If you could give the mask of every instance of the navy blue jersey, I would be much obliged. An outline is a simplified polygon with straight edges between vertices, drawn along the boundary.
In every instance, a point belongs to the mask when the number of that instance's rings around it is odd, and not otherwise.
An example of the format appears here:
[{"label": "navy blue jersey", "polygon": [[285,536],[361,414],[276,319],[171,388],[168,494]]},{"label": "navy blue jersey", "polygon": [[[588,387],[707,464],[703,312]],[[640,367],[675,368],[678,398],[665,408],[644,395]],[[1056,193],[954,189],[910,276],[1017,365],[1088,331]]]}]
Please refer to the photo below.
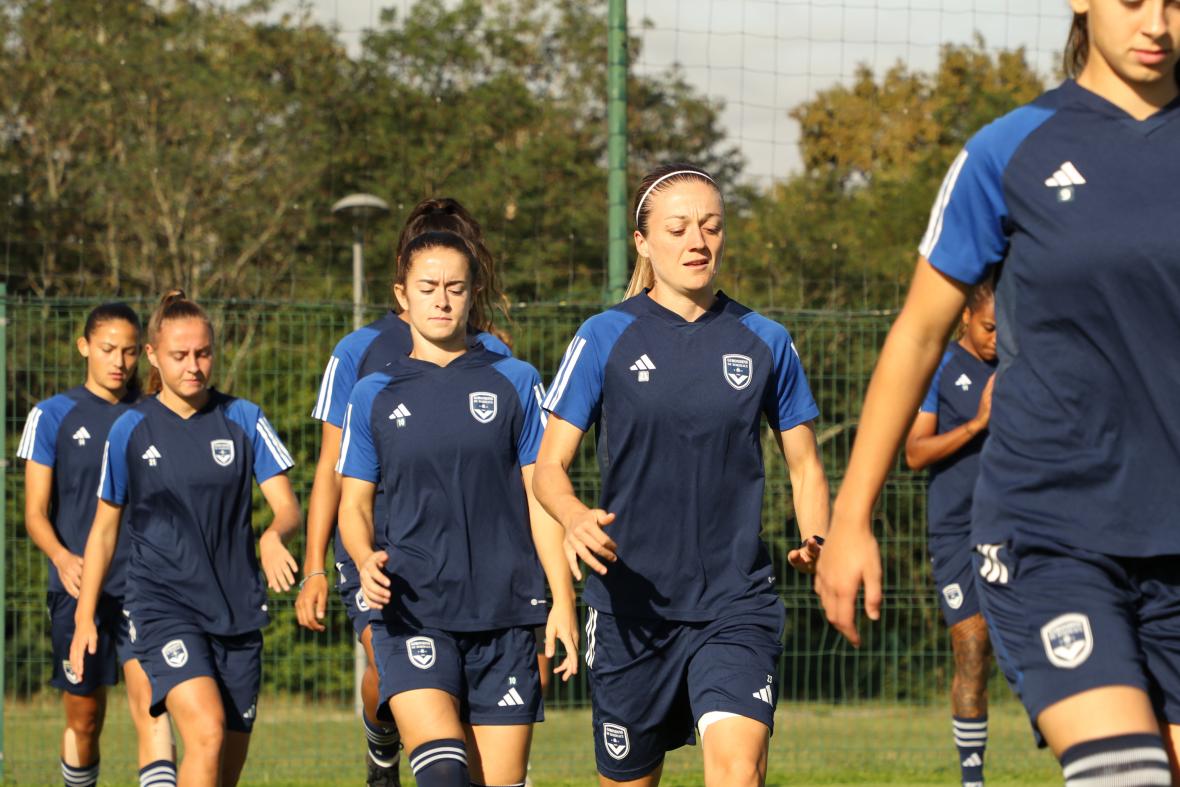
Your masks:
[{"label": "navy blue jersey", "polygon": [[[995,369],[995,364],[980,360],[956,342],[948,348],[936,372],[920,410],[937,416],[936,434],[942,434],[955,429],[974,418],[977,413],[984,388]],[[986,429],[976,435],[953,455],[931,465],[929,475],[927,517],[930,536],[961,534],[970,528],[972,499],[979,468],[979,456],[987,434]]]},{"label": "navy blue jersey", "polygon": [[544,623],[546,618],[544,577],[533,544],[521,467],[534,464],[544,427],[539,402],[542,391],[538,374],[529,364],[475,346],[445,367],[405,356],[356,384],[349,402],[337,471],[378,485],[384,490],[386,513],[375,525],[377,544],[388,545],[392,603],[386,607],[386,618],[415,626],[437,627],[452,631],[479,631]]},{"label": "navy blue jersey", "polygon": [[[18,457],[54,469],[49,517],[59,541],[73,554],[83,555],[96,510],[96,495],[102,466],[103,446],[111,426],[128,408],[133,398],[113,404],[97,396],[82,385],[37,404],[29,414],[17,452]],[[128,552],[126,540],[120,539],[103,588],[104,592],[120,598],[124,590],[124,569]],[[49,562],[49,591],[65,592],[56,568]]]},{"label": "navy blue jersey", "polygon": [[262,628],[268,620],[265,588],[256,554],[252,524],[252,481],[263,482],[293,466],[293,460],[257,404],[213,391],[206,406],[185,420],[151,396],[122,415],[110,429],[99,492],[101,499],[126,508],[126,524],[120,537],[131,540],[128,580],[129,605],[136,620],[169,619],[187,621],[208,634],[229,636]]},{"label": "navy blue jersey", "polygon": [[583,431],[595,426],[602,487],[600,507],[618,516],[606,530],[618,545],[618,562],[609,565],[607,576],[589,575],[584,600],[594,608],[617,615],[706,622],[736,610],[764,606],[775,594],[769,551],[760,538],[764,475],[760,434],[763,414],[773,430],[784,431],[816,418],[818,412],[788,330],[719,293],[711,310],[690,323],[643,293],[585,321],[570,344],[543,407]]},{"label": "navy blue jersey", "polygon": [[1180,347],[1180,228],[1172,195],[1180,179],[1180,98],[1141,123],[1071,80],[980,130],[956,159],[941,189],[920,251],[940,272],[967,284],[982,280],[991,266],[1003,262],[996,298],[999,360],[989,438],[982,455],[973,519],[975,543],[1001,543],[1016,529],[1047,534],[1063,542],[1123,557],[1180,553],[1180,529],[1168,524],[1180,508],[1180,410],[1173,401],[1180,386],[1180,355],[1166,348]]}]

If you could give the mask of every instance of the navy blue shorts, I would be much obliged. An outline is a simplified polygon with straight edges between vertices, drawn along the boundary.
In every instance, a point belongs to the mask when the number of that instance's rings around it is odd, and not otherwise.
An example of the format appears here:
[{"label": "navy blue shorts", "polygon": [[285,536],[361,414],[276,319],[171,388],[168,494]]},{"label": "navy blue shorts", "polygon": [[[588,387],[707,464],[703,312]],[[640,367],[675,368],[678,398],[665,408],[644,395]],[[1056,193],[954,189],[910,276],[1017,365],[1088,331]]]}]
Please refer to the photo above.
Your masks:
[{"label": "navy blue shorts", "polygon": [[1180,725],[1180,557],[1130,558],[1111,557],[1019,533],[1004,544],[978,545],[975,560],[983,609],[998,662],[1034,722],[1047,707],[1079,693],[1104,686],[1128,685],[1148,692],[1159,717]]},{"label": "navy blue shorts", "polygon": [[980,613],[978,595],[975,585],[975,569],[973,563],[974,550],[967,532],[959,536],[931,536],[928,541],[934,581],[939,594],[939,607],[949,628],[959,623]]},{"label": "navy blue shorts", "polygon": [[151,714],[156,717],[166,712],[165,700],[170,690],[187,681],[199,677],[212,677],[220,690],[228,730],[250,733],[256,717],[256,704],[260,686],[263,639],[261,631],[225,636],[208,634],[189,622],[176,620],[137,621],[137,637],[135,641],[135,652],[152,685]]},{"label": "navy blue shorts", "polygon": [[715,712],[738,715],[764,723],[772,732],[778,693],[777,667],[781,652],[786,609],[777,601],[766,609],[734,614],[713,622],[691,623],[622,617],[589,609],[586,627],[586,663],[589,671],[598,773],[617,781],[633,780],[652,772],[662,761],[666,752],[695,741],[695,727],[704,715]]},{"label": "navy blue shorts", "polygon": [[357,640],[361,639],[363,633],[370,623],[370,609],[363,596],[359,578],[359,572],[355,564],[346,553],[342,553],[336,562],[337,578],[336,588],[353,628]]},{"label": "navy blue shorts", "polygon": [[450,632],[433,628],[410,628],[374,617],[371,623],[373,648],[380,678],[380,702],[378,714],[386,720],[392,719],[387,701],[398,693],[427,688],[445,691],[459,699],[461,722],[474,725],[510,725],[529,724],[543,720],[543,712],[534,626],[526,626],[480,632]]},{"label": "navy blue shorts", "polygon": [[124,615],[121,600],[104,593],[100,597],[96,612],[96,624],[99,636],[96,653],[85,657],[84,679],[79,681],[69,662],[69,651],[75,631],[75,614],[77,602],[69,593],[49,591],[47,595],[47,605],[51,622],[51,636],[53,655],[53,671],[50,685],[74,695],[89,696],[100,687],[118,684],[120,666],[134,658],[131,647],[129,619]]}]

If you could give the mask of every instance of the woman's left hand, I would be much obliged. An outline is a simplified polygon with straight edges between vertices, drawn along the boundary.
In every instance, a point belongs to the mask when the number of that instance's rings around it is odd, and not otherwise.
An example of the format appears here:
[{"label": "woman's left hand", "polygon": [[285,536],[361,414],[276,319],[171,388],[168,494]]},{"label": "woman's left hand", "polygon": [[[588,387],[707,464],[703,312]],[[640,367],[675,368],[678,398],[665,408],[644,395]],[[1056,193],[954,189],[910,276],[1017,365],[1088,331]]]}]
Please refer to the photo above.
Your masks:
[{"label": "woman's left hand", "polygon": [[545,656],[552,660],[556,655],[556,644],[559,639],[565,650],[565,659],[552,671],[564,681],[568,681],[578,670],[579,625],[577,618],[576,606],[571,602],[555,602],[549,614],[545,630]]},{"label": "woman's left hand", "polygon": [[797,571],[807,574],[815,574],[822,550],[823,538],[818,536],[812,536],[803,542],[798,548],[790,550],[787,557],[790,564]]},{"label": "woman's left hand", "polygon": [[285,592],[291,589],[295,583],[295,574],[298,569],[298,563],[287,549],[278,534],[269,528],[261,537],[259,544],[260,559],[265,577],[269,588],[275,592]]}]

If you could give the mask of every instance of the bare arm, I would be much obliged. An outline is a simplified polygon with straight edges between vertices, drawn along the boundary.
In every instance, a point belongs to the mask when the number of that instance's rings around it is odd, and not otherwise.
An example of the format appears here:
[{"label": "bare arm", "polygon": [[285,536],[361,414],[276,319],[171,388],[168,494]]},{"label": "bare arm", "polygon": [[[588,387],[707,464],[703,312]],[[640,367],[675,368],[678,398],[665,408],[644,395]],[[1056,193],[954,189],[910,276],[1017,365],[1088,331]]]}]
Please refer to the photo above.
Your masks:
[{"label": "bare arm", "polygon": [[326,630],[321,622],[326,614],[328,583],[325,566],[327,548],[334,531],[341,495],[341,478],[335,471],[343,430],[325,421],[321,430],[321,446],[315,472],[308,510],[303,570],[304,580],[295,604],[298,624],[315,631]]},{"label": "bare arm", "polygon": [[924,258],[919,260],[904,308],[889,333],[874,372],[862,410],[858,432],[844,480],[833,507],[830,531],[818,569],[817,586],[829,621],[855,645],[861,643],[855,624],[855,604],[860,585],[864,584],[866,613],[873,621],[879,618],[881,595],[881,569],[879,551],[871,530],[871,512],[900,444],[944,350],[946,337],[966,302],[968,287],[938,272]]},{"label": "bare arm", "polygon": [[576,496],[568,472],[584,434],[581,430],[554,414],[550,414],[534,469],[533,488],[537,499],[544,508],[564,529],[564,551],[570,570],[577,579],[583,579],[578,563],[580,557],[592,570],[604,575],[607,569],[599,559],[614,563],[617,546],[602,528],[614,522],[615,514],[589,508]]},{"label": "bare arm", "polygon": [[380,609],[392,599],[389,590],[390,580],[384,573],[383,568],[388,558],[386,552],[375,550],[373,515],[376,487],[374,483],[357,478],[343,477],[338,518],[341,535],[345,548],[358,568],[362,590],[369,605],[375,609]]},{"label": "bare arm", "polygon": [[788,552],[788,561],[798,570],[808,573],[814,572],[822,544],[828,529],[830,499],[828,486],[815,435],[813,421],[777,433],[777,441],[786,461],[791,484],[793,501],[803,546]]},{"label": "bare arm", "polygon": [[259,551],[263,570],[271,590],[286,592],[295,584],[294,576],[298,569],[298,564],[285,545],[298,530],[303,517],[287,473],[279,473],[260,484],[260,488],[273,513],[272,523],[262,534],[259,541]]},{"label": "bare arm", "polygon": [[61,541],[48,517],[54,477],[54,468],[29,460],[25,464],[25,525],[31,540],[53,563],[67,592],[76,599],[79,595],[82,576],[83,558],[69,551]]},{"label": "bare arm", "polygon": [[575,593],[571,573],[564,554],[564,530],[542,507],[533,492],[535,465],[528,465],[522,468],[522,477],[527,497],[533,541],[550,590],[552,605],[546,626],[545,655],[552,659],[556,653],[556,639],[560,639],[566,651],[566,658],[553,670],[565,680],[577,673],[578,631]]},{"label": "bare arm", "polygon": [[116,549],[123,507],[99,499],[94,520],[91,527],[84,552],[81,586],[75,613],[75,631],[70,650],[70,661],[80,680],[84,675],[84,653],[95,654],[99,636],[94,621],[97,605],[105,578]]},{"label": "bare arm", "polygon": [[937,435],[937,414],[920,411],[911,427],[905,443],[905,457],[907,465],[914,470],[921,470],[937,462],[952,456],[988,426],[990,415],[990,409],[993,375],[985,386],[981,399],[979,410],[975,417],[953,429]]}]

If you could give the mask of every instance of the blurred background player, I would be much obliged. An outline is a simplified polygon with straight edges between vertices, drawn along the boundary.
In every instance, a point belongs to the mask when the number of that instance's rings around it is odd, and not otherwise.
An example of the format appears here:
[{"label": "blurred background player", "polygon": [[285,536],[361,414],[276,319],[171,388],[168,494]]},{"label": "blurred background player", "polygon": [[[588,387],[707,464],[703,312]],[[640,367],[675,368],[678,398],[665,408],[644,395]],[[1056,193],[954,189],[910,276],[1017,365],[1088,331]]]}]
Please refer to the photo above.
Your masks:
[{"label": "blurred background player", "polygon": [[107,686],[117,683],[120,664],[127,684],[129,708],[137,732],[141,787],[171,785],[176,781],[171,730],[167,716],[152,718],[148,711],[152,687],[131,649],[128,618],[123,614],[126,544],[119,545],[95,608],[95,626],[98,633],[97,652],[87,657],[84,680],[70,666],[69,651],[82,575],[84,547],[95,513],[104,446],[110,426],[140,395],[136,364],[141,350],[138,314],[124,303],[107,303],[90,311],[76,346],[86,363],[86,383],[37,404],[30,413],[16,455],[25,460],[25,524],[31,539],[49,559],[47,603],[51,620],[53,652],[53,686],[62,690],[66,722],[61,751],[61,770],[66,786],[87,787],[98,781],[100,756],[99,740],[105,719]]},{"label": "blurred background player", "polygon": [[[577,670],[577,619],[572,582],[562,554],[561,533],[528,492],[543,425],[540,376],[529,364],[488,350],[468,330],[468,315],[480,293],[498,294],[473,249],[457,234],[431,231],[410,241],[399,260],[395,294],[412,330],[412,351],[355,385],[347,411],[339,468],[343,476],[339,529],[360,572],[362,589],[374,614],[371,621],[373,647],[380,672],[380,714],[395,716],[419,786],[523,785],[533,722],[543,718],[534,626],[547,621],[547,652],[552,656],[555,637],[563,641],[567,657],[556,672],[567,678]],[[378,485],[384,490],[384,513],[377,519],[374,506]],[[546,612],[545,577],[553,593],[553,610]]]},{"label": "blurred background player", "polygon": [[972,495],[978,475],[979,455],[986,436],[990,414],[992,383],[996,362],[994,298],[991,284],[987,280],[973,288],[962,317],[959,339],[952,343],[944,355],[905,443],[906,462],[914,471],[930,467],[927,510],[929,551],[942,614],[950,630],[954,661],[951,695],[953,733],[959,756],[963,787],[982,787],[987,733],[987,685],[991,664],[991,649],[975,586],[970,533]]},{"label": "blurred background player", "polygon": [[180,785],[236,785],[246,759],[261,678],[262,628],[268,622],[266,590],[260,575],[252,521],[252,487],[255,479],[273,513],[273,521],[257,541],[267,584],[276,592],[291,589],[297,564],[282,543],[299,528],[301,513],[286,472],[294,463],[257,404],[213,391],[208,385],[213,369],[213,329],[203,309],[176,290],[165,296],[149,321],[146,352],[153,369],[145,398],[121,415],[111,428],[105,445],[96,514],[85,552],[70,660],[79,678],[86,680],[85,655],[95,653],[100,638],[93,622],[102,584],[115,552],[123,511],[127,511],[125,539],[131,542],[127,570],[131,638],[136,655],[151,680],[151,713],[158,716],[166,709],[176,724],[185,748],[178,775]]},{"label": "blurred background player", "polygon": [[863,580],[868,617],[879,617],[881,560],[870,526],[871,511],[908,422],[943,351],[943,338],[963,308],[970,287],[1003,262],[996,288],[999,364],[994,385],[994,403],[971,516],[981,603],[1000,665],[1062,767],[1066,785],[1171,785],[1180,713],[1180,530],[1173,521],[1180,506],[1180,407],[1180,354],[1162,349],[1180,346],[1180,229],[1174,196],[1180,173],[1180,1],[1070,0],[1075,14],[1066,51],[1067,82],[979,131],[954,162],[936,202],[908,299],[885,344],[866,397],[854,451],[837,501],[817,585],[830,621],[856,644],[855,600]]},{"label": "blurred background player", "polygon": [[[383,317],[343,338],[335,348],[325,370],[312,418],[322,421],[321,446],[309,504],[303,578],[295,607],[299,624],[313,631],[322,631],[327,599],[326,550],[335,530],[342,483],[336,471],[346,408],[354,385],[360,379],[409,354],[412,344],[408,319],[391,309]],[[398,770],[400,739],[395,724],[377,720],[378,678],[371,642],[367,608],[361,590],[358,573],[337,531],[334,546],[338,591],[356,636],[366,650],[367,664],[362,681],[363,717],[368,745],[367,782],[371,787],[400,784]],[[493,331],[491,315],[497,310],[506,316],[508,303],[498,290],[494,261],[484,242],[480,225],[458,201],[450,198],[427,198],[417,204],[407,218],[398,241],[395,260],[401,260],[407,243],[424,232],[443,231],[456,233],[471,245],[491,286],[476,294],[470,327],[480,343],[495,352],[511,356],[511,350]],[[380,489],[376,501],[379,520],[382,506]]]},{"label": "blurred background player", "polygon": [[[586,581],[585,600],[589,608],[586,653],[592,700],[597,765],[601,784],[658,784],[666,751],[692,742],[694,726],[702,741],[707,785],[754,785],[764,782],[778,686],[777,671],[785,619],[769,551],[761,539],[764,470],[760,437],[764,414],[788,465],[795,509],[804,544],[787,555],[794,568],[813,572],[828,515],[828,489],[812,425],[818,413],[788,330],[712,289],[724,248],[724,210],[720,190],[707,172],[688,164],[671,164],[654,169],[641,181],[635,204],[637,262],[627,300],[584,323],[569,346],[543,405],[550,415],[535,474],[540,503],[565,527],[566,556],[580,579],[579,557],[594,571]],[[567,472],[586,430],[596,427],[602,486],[600,508],[589,509],[576,495]]]}]

